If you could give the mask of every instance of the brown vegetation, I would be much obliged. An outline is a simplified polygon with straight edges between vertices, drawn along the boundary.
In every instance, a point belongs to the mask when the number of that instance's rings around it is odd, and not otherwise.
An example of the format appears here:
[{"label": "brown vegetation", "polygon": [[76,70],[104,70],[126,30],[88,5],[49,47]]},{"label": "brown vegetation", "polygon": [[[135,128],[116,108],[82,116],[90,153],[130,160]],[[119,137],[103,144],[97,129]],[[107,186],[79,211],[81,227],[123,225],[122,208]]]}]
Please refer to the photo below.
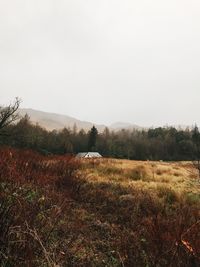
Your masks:
[{"label": "brown vegetation", "polygon": [[73,157],[44,157],[30,151],[24,151],[5,148],[0,150],[0,266],[7,266],[139,266],[199,266],[200,254],[200,194],[198,181],[191,178],[183,164],[176,163],[144,162],[121,160],[84,160],[78,163]]}]

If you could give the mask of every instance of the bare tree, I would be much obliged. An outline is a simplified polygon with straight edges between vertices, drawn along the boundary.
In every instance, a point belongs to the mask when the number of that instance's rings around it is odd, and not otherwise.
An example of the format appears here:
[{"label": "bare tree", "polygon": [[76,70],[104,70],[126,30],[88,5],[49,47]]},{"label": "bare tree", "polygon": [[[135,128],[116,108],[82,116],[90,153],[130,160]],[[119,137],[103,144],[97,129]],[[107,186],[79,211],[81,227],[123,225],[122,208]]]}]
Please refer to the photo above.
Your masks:
[{"label": "bare tree", "polygon": [[15,121],[19,118],[19,113],[18,115],[17,111],[21,102],[19,98],[15,98],[14,102],[9,105],[4,107],[5,106],[0,106],[0,131],[7,126]]}]

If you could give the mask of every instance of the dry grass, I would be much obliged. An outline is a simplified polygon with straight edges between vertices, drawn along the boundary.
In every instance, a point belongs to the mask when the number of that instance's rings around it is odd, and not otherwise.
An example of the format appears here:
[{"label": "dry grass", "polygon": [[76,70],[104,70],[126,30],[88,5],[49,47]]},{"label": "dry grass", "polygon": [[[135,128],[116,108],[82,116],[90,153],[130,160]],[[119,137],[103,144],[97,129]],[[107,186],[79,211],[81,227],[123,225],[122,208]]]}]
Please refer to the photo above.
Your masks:
[{"label": "dry grass", "polygon": [[177,163],[149,162],[107,159],[95,160],[84,160],[78,163],[71,159],[55,157],[45,158],[31,152],[21,151],[0,150],[0,199],[4,205],[0,205],[1,238],[0,261],[1,266],[19,266],[50,266],[55,267],[88,266],[94,267],[147,266],[151,267],[158,266],[174,267],[199,266],[200,254],[200,189],[198,181],[191,177],[191,168],[190,163]]},{"label": "dry grass", "polygon": [[[144,255],[138,260],[132,253],[133,251],[127,251],[121,257],[124,261],[125,266],[132,266],[132,264],[139,266],[198,266],[195,262],[200,260],[199,256],[200,250],[196,248],[195,260],[190,262],[190,259],[188,247],[192,245],[197,248],[198,236],[200,229],[199,221],[200,217],[200,186],[196,175],[191,176],[192,166],[190,162],[171,163],[161,162],[118,160],[101,159],[101,160],[82,161],[83,166],[82,173],[85,178],[85,188],[82,188],[82,198],[84,201],[95,202],[96,207],[100,209],[101,220],[112,228],[111,225],[115,227],[122,224],[127,232],[128,237],[122,236],[126,246],[130,246],[131,238],[135,243],[134,250],[144,250]],[[190,236],[187,240],[183,240],[182,249],[172,248],[176,251],[173,257],[170,251],[170,247],[177,243],[175,240],[181,240],[182,236],[192,224],[198,223],[195,227],[196,235]],[[136,231],[140,232],[140,242],[136,245],[138,238]],[[141,248],[141,241],[145,235],[143,247]],[[154,251],[150,252],[150,246],[154,247]],[[162,260],[162,253],[167,257]],[[190,245],[185,247],[188,241]],[[139,229],[135,226],[139,224]],[[164,251],[168,249],[168,254]],[[138,222],[136,218],[140,218]]]},{"label": "dry grass", "polygon": [[196,193],[200,193],[199,188],[197,185],[197,179],[195,174],[192,170],[192,164],[187,162],[173,163],[175,162],[169,163],[163,162],[137,161],[106,159],[100,159],[102,160],[82,161],[83,169],[82,173],[86,176],[88,181],[97,183],[106,182],[112,183],[114,184],[119,183],[125,187],[132,185],[131,186],[139,188],[152,189],[153,184],[155,188],[158,186],[165,186],[170,188],[174,188],[177,192],[181,193],[190,192]]}]

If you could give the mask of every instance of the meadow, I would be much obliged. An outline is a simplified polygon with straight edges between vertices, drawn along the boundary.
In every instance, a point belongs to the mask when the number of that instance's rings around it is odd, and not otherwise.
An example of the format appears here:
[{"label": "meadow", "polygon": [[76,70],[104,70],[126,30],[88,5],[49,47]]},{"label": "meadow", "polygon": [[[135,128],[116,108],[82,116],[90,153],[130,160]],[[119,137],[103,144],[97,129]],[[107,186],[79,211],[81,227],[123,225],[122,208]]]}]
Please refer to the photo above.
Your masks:
[{"label": "meadow", "polygon": [[168,266],[199,266],[200,262],[200,183],[196,172],[190,162],[165,162],[118,160],[114,159],[78,160],[72,157],[60,156],[42,156],[33,151],[0,148],[0,263],[1,267],[14,266],[95,266],[120,267],[131,266],[141,267]]}]

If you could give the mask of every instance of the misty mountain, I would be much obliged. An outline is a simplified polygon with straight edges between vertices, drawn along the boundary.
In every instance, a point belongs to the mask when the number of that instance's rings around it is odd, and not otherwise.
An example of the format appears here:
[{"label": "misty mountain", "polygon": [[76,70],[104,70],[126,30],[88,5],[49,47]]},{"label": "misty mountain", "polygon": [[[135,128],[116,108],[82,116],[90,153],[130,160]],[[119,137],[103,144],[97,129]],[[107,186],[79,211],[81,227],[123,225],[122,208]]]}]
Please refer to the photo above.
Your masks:
[{"label": "misty mountain", "polygon": [[78,130],[83,129],[87,131],[94,125],[100,132],[107,126],[103,125],[100,125],[93,123],[85,121],[82,121],[72,117],[65,115],[58,114],[54,113],[50,113],[42,111],[40,111],[32,109],[20,109],[19,112],[20,116],[24,116],[26,114],[30,117],[30,121],[35,124],[37,123],[42,127],[46,128],[48,130],[55,130],[53,129],[59,130],[64,128],[65,127],[69,127],[72,129],[75,124]]},{"label": "misty mountain", "polygon": [[32,109],[25,108],[23,109],[19,109],[19,112],[20,116],[24,116],[26,113],[30,118],[31,122],[35,124],[37,123],[42,127],[43,127],[48,130],[55,130],[53,129],[59,130],[64,128],[65,127],[69,127],[72,129],[76,124],[77,130],[83,129],[87,131],[90,130],[93,125],[97,128],[99,132],[101,132],[107,127],[111,130],[118,131],[116,130],[124,129],[128,129],[132,130],[133,128],[136,129],[142,129],[142,127],[130,123],[118,122],[114,123],[109,126],[96,124],[91,122],[78,120],[78,119],[65,115],[58,114],[45,112]]},{"label": "misty mountain", "polygon": [[[31,122],[35,124],[37,123],[42,127],[48,130],[59,130],[64,128],[65,127],[69,127],[72,129],[76,124],[77,130],[83,129],[87,131],[91,129],[93,125],[97,128],[99,132],[102,132],[107,126],[110,130],[117,131],[122,129],[131,130],[135,129],[139,130],[148,129],[147,127],[142,127],[138,125],[130,123],[124,122],[117,122],[112,124],[108,126],[106,125],[102,125],[86,121],[79,120],[75,118],[65,115],[41,111],[27,108],[23,108],[25,109],[19,109],[19,112],[20,116],[24,116],[27,113],[30,118]],[[184,130],[188,128],[192,130],[193,126],[181,125],[170,125],[173,127],[180,131],[180,129]],[[166,129],[167,128],[171,126],[169,125],[165,125]],[[152,127],[150,128],[154,128],[156,127]]]}]

